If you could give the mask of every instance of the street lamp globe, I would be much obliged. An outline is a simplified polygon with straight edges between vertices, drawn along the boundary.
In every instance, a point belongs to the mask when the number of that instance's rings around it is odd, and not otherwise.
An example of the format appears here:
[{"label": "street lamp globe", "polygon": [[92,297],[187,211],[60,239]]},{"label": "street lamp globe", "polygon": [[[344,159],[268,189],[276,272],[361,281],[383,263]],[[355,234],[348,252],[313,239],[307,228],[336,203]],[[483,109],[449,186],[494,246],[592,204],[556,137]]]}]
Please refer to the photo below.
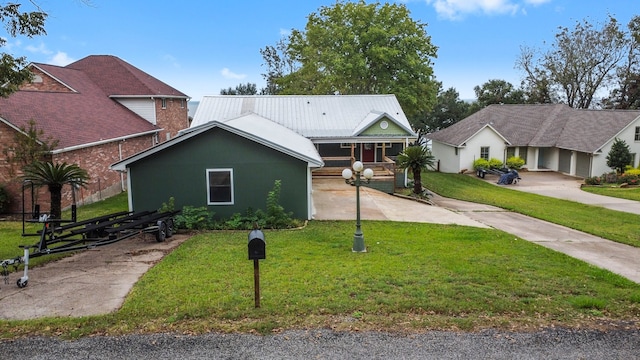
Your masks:
[{"label": "street lamp globe", "polygon": [[346,180],[347,180],[351,179],[353,174],[351,170],[352,169],[346,168],[342,171],[342,177]]},{"label": "street lamp globe", "polygon": [[364,166],[362,162],[360,161],[355,161],[352,166],[354,171],[357,172],[361,172],[363,170]]},{"label": "street lamp globe", "polygon": [[370,180],[369,179],[373,178],[374,172],[371,168],[368,168],[363,171],[363,175],[366,179]]}]

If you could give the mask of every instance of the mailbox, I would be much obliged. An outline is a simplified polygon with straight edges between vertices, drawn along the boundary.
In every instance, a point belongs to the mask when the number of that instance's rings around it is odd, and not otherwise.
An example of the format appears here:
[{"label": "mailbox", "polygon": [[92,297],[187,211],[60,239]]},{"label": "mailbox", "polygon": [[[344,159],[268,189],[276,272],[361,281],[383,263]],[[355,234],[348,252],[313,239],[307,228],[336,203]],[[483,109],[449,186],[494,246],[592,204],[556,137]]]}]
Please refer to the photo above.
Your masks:
[{"label": "mailbox", "polygon": [[264,234],[261,230],[253,230],[249,233],[248,240],[248,259],[251,260],[266,259],[266,243],[264,238]]}]

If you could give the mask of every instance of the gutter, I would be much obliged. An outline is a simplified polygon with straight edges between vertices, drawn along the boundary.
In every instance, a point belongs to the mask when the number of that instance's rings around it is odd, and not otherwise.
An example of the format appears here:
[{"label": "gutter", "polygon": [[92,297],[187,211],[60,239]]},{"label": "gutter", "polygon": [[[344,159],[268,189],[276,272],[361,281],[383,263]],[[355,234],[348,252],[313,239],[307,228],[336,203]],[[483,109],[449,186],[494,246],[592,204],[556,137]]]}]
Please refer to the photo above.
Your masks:
[{"label": "gutter", "polygon": [[72,146],[60,149],[53,150],[51,153],[55,155],[56,154],[60,154],[66,152],[73,151],[86,148],[100,145],[104,144],[118,141],[122,141],[133,138],[147,135],[156,134],[165,129],[158,129],[156,130],[148,131],[146,132],[129,135],[124,136],[116,138],[106,139],[108,140],[102,140],[95,142],[84,144]]}]

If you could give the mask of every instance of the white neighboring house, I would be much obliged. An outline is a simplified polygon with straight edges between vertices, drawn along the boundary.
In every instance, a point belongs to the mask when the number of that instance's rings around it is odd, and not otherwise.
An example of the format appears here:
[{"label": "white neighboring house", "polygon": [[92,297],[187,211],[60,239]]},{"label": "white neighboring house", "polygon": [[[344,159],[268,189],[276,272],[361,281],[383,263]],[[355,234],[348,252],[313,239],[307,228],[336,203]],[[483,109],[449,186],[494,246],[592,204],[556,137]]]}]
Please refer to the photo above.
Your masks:
[{"label": "white neighboring house", "polygon": [[552,170],[579,177],[598,176],[613,170],[606,165],[606,158],[616,137],[624,140],[633,154],[633,166],[638,167],[640,148],[640,110],[599,110],[575,109],[563,104],[542,104],[538,105],[491,105],[449,127],[426,136],[432,141],[432,151],[441,172],[456,173],[465,170],[472,170],[474,161],[479,158],[496,158],[504,162],[511,156],[518,156],[525,160],[524,167],[531,171]]}]

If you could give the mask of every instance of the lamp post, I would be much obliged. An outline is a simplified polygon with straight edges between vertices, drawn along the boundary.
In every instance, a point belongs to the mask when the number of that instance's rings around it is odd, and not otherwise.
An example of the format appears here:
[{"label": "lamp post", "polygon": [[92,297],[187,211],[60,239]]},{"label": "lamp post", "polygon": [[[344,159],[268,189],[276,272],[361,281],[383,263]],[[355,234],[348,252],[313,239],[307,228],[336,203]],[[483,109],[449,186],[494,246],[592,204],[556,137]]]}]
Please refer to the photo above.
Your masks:
[{"label": "lamp post", "polygon": [[347,168],[342,171],[342,176],[347,184],[354,185],[356,188],[356,230],[354,234],[352,252],[366,252],[366,247],[365,247],[363,234],[361,229],[360,212],[360,187],[362,183],[361,172],[364,177],[367,184],[373,176],[373,170],[369,168],[363,170],[364,166],[362,162],[358,161],[355,161],[352,166],[353,170],[355,173],[355,180],[352,180],[353,173],[351,169]]}]

